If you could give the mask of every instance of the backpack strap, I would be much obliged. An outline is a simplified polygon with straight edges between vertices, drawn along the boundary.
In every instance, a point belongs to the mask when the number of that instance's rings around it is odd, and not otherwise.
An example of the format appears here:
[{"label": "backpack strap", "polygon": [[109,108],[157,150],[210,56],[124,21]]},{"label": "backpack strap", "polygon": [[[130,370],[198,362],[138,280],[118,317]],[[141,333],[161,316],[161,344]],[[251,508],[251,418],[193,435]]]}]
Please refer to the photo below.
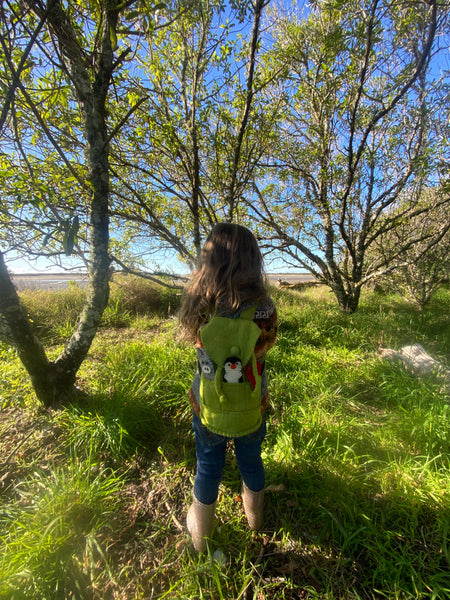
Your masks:
[{"label": "backpack strap", "polygon": [[256,305],[253,305],[243,310],[239,316],[240,319],[243,319],[253,321],[256,308]]}]

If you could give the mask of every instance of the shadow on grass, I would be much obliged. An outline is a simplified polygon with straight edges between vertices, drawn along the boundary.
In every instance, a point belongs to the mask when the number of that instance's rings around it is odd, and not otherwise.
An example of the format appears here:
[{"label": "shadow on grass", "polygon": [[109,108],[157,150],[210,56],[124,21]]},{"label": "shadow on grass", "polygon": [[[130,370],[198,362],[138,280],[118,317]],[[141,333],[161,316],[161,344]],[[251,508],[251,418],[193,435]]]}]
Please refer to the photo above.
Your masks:
[{"label": "shadow on grass", "polygon": [[149,398],[132,396],[128,398],[122,394],[112,394],[111,396],[97,395],[86,396],[83,402],[66,410],[64,419],[69,433],[68,443],[78,449],[86,449],[119,464],[133,457],[137,460],[144,461],[149,459],[160,451],[167,452],[181,439],[190,439],[190,425],[184,413],[170,412],[164,407],[158,408]]},{"label": "shadow on grass", "polygon": [[[450,585],[449,559],[446,538],[450,520],[450,510],[436,503],[431,497],[425,502],[412,493],[386,493],[372,484],[372,488],[361,488],[358,482],[350,483],[347,479],[320,468],[290,476],[289,485],[284,489],[274,487],[266,494],[266,532],[274,533],[265,555],[264,574],[275,576],[284,571],[295,585],[314,588],[319,595],[331,590],[336,598],[351,597],[371,598],[375,597],[402,598],[431,597],[446,598]],[[287,540],[283,543],[274,543],[281,538]]]}]

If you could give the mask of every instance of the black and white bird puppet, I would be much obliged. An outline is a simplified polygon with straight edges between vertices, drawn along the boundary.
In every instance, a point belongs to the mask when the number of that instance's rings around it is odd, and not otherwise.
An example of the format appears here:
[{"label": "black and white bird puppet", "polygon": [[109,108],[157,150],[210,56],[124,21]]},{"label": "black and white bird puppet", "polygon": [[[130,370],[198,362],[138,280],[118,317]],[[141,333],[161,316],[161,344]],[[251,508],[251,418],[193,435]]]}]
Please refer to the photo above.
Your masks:
[{"label": "black and white bird puppet", "polygon": [[242,372],[242,364],[239,358],[233,356],[228,358],[227,358],[224,364],[224,368],[223,381],[230,383],[238,383],[243,381]]}]

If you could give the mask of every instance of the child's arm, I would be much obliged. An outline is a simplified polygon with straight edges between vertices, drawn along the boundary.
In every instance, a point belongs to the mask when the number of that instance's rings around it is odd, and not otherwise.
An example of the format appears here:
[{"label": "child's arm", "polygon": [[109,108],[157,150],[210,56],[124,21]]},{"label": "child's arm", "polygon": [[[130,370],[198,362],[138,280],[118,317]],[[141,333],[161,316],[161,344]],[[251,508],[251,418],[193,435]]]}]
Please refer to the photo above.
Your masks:
[{"label": "child's arm", "polygon": [[261,330],[261,334],[255,346],[255,355],[258,362],[263,363],[268,351],[275,343],[277,335],[278,325],[278,317],[275,305],[271,299],[269,299],[265,306],[259,307],[255,312],[255,316],[254,321]]},{"label": "child's arm", "polygon": [[195,414],[200,417],[200,407],[194,393],[192,388],[189,389],[188,395],[192,408]]},{"label": "child's arm", "polygon": [[265,412],[269,404],[269,397],[267,377],[265,367],[265,358],[267,353],[275,343],[277,335],[278,325],[278,318],[275,305],[270,298],[267,305],[256,312],[254,320],[261,330],[261,334],[255,346],[255,354],[257,361],[262,364],[261,412]]}]

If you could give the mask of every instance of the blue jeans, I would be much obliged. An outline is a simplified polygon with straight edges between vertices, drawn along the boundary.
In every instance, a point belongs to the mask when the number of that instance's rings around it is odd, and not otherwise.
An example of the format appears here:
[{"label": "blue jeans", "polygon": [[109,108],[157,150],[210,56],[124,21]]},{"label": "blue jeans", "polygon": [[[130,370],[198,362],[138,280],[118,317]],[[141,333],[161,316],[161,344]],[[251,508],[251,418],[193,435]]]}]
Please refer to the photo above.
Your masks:
[{"label": "blue jeans", "polygon": [[238,438],[231,438],[213,433],[202,424],[198,416],[193,414],[193,426],[196,444],[197,470],[194,486],[194,495],[201,502],[205,504],[211,504],[217,499],[219,486],[222,476],[222,472],[225,465],[225,456],[227,441],[234,439],[234,448],[238,467],[245,485],[251,490],[257,492],[263,489],[265,484],[265,476],[264,467],[261,456],[261,448],[266,432],[266,423],[263,415],[263,421],[259,429],[253,433]]}]

